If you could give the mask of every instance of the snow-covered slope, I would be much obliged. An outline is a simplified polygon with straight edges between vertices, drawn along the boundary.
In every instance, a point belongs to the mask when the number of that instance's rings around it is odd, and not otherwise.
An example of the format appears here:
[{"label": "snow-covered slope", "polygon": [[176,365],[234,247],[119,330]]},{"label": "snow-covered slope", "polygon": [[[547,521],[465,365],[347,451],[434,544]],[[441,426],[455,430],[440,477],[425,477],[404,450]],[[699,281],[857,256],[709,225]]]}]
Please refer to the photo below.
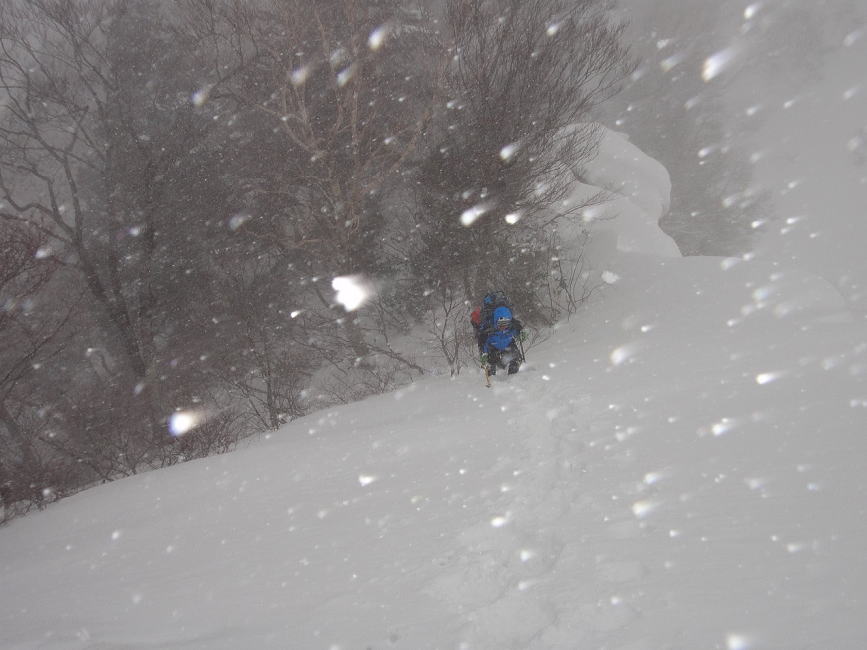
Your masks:
[{"label": "snow-covered slope", "polygon": [[[677,256],[653,243],[647,251],[636,244],[607,248],[610,283],[586,308],[528,353],[529,362],[516,377],[498,377],[490,390],[475,373],[421,380],[407,389],[301,419],[241,451],[101,486],[0,529],[0,648],[14,648],[548,649],[605,648],[618,650],[808,648],[861,649],[867,637],[864,609],[867,596],[867,488],[862,478],[867,412],[867,333],[828,283],[803,271],[782,271],[768,263]],[[665,201],[626,189],[619,214],[640,217],[643,229],[656,221]],[[602,170],[618,167],[603,148],[594,181],[610,189],[616,179]]]}]

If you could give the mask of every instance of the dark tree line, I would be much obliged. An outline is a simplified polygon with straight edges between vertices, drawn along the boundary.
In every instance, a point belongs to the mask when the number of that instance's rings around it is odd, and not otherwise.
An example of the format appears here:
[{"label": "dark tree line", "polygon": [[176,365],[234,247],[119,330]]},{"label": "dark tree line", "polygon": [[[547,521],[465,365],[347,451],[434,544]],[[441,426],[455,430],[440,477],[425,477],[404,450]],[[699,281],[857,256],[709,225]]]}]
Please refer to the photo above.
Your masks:
[{"label": "dark tree line", "polygon": [[[465,361],[467,304],[487,288],[509,286],[531,320],[550,323],[574,298],[574,286],[551,272],[558,223],[581,207],[558,208],[558,202],[596,146],[590,111],[616,89],[628,63],[619,27],[597,0],[450,0],[432,14],[419,3],[396,0],[256,0],[100,1],[22,0],[0,5],[0,483],[5,517],[90,484],[227,450],[241,435],[278,426],[317,407],[387,390],[434,365],[424,354],[442,355],[455,373]],[[363,308],[350,311],[335,302],[331,279],[360,276],[373,291]]]}]

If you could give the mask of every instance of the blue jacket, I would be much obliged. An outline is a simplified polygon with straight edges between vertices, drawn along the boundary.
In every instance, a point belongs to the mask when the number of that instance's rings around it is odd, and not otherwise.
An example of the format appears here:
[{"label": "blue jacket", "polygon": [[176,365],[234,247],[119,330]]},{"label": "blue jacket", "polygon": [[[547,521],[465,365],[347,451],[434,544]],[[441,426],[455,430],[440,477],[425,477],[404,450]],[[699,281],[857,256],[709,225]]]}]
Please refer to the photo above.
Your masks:
[{"label": "blue jacket", "polygon": [[490,330],[484,343],[483,347],[485,354],[494,349],[501,351],[507,350],[510,347],[518,333],[514,328],[509,328],[505,330]]},{"label": "blue jacket", "polygon": [[493,349],[500,351],[506,351],[520,334],[523,328],[522,323],[516,319],[512,319],[510,327],[503,330],[492,328],[488,328],[481,333],[482,339],[484,342],[482,346],[484,353],[488,353]]}]

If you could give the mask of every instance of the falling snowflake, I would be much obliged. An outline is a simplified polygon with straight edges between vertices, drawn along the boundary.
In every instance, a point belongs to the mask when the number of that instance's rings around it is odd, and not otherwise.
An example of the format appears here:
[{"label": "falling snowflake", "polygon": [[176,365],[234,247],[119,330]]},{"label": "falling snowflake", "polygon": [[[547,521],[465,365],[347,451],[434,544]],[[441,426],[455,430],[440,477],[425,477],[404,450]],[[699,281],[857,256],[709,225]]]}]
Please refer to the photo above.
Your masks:
[{"label": "falling snowflake", "polygon": [[339,276],[332,279],[332,287],[336,293],[336,300],[340,304],[348,311],[355,311],[361,307],[373,293],[368,282],[366,282],[362,276]]}]

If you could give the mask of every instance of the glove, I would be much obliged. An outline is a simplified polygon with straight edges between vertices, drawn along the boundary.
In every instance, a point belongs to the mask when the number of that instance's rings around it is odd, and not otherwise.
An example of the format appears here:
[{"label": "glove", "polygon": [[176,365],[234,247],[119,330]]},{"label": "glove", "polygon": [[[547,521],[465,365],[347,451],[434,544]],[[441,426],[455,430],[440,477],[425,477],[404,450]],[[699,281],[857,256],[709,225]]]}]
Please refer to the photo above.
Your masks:
[{"label": "glove", "polygon": [[488,362],[488,355],[485,353],[483,353],[480,358],[480,361],[482,365],[486,365]]},{"label": "glove", "polygon": [[528,336],[526,332],[527,331],[521,330],[518,337],[520,342],[523,342],[527,340]]}]

